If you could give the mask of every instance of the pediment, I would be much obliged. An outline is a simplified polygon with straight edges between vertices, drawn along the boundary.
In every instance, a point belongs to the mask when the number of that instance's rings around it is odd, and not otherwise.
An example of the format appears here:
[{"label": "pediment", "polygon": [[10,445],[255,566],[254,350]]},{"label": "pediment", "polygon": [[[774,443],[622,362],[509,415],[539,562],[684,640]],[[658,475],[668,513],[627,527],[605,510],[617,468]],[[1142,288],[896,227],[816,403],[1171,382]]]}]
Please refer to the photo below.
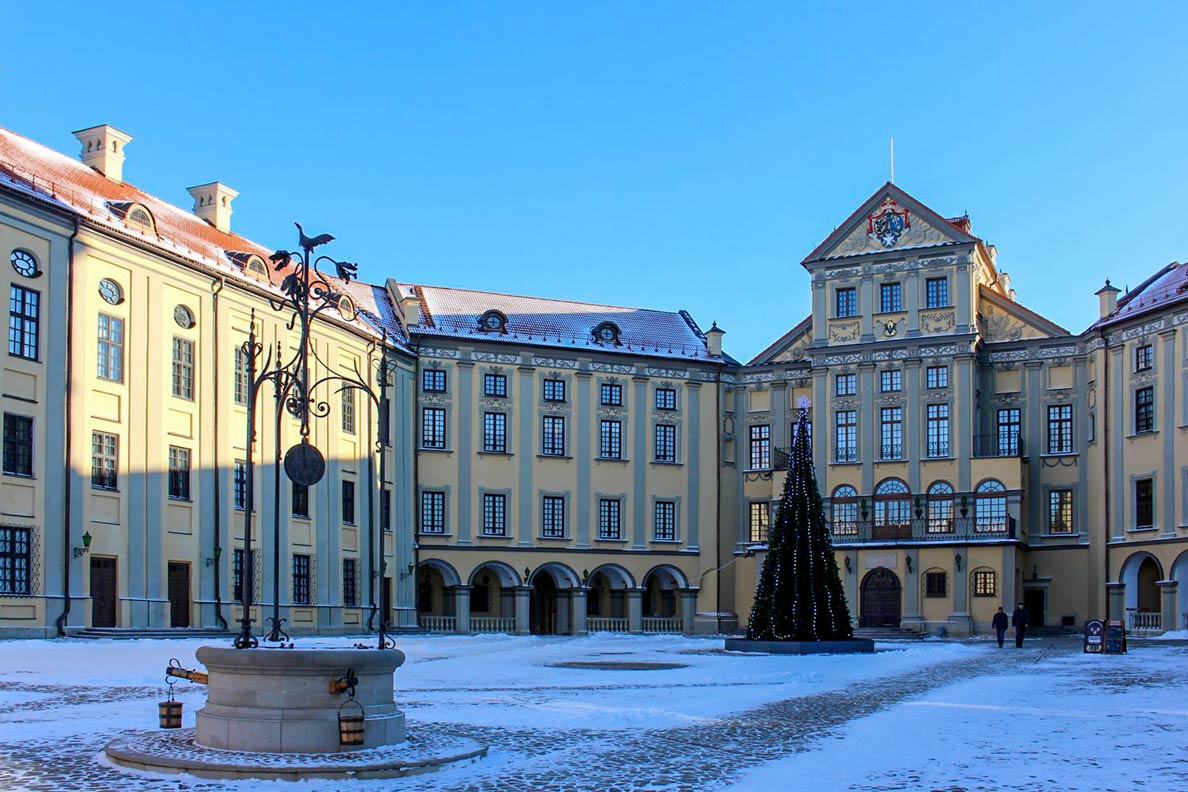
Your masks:
[{"label": "pediment", "polygon": [[988,343],[1008,342],[1033,339],[1044,339],[1069,335],[1068,331],[1017,303],[983,286],[979,289],[980,298],[978,309],[979,329],[984,340]]},{"label": "pediment", "polygon": [[950,222],[916,200],[893,184],[888,183],[877,191],[805,259],[803,263],[897,250],[906,250],[977,242],[977,238],[961,228],[959,221]]},{"label": "pediment", "polygon": [[751,360],[747,365],[759,365],[763,364],[797,362],[804,360],[809,346],[812,340],[812,328],[811,315],[798,324]]}]

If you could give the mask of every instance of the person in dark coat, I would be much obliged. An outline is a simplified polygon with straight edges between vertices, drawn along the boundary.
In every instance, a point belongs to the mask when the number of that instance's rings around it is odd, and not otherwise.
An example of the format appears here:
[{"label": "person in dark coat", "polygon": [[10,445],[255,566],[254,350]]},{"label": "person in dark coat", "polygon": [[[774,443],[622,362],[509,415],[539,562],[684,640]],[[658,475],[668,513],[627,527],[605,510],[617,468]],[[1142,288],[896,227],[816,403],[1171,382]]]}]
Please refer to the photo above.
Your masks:
[{"label": "person in dark coat", "polygon": [[1022,648],[1026,629],[1029,624],[1029,612],[1021,602],[1011,616],[1011,624],[1015,629],[1015,642],[1017,648]]},{"label": "person in dark coat", "polygon": [[1008,618],[1001,606],[999,606],[997,611],[994,615],[992,621],[992,625],[995,631],[997,640],[998,647],[1002,648],[1004,644],[1004,638],[1008,625]]}]

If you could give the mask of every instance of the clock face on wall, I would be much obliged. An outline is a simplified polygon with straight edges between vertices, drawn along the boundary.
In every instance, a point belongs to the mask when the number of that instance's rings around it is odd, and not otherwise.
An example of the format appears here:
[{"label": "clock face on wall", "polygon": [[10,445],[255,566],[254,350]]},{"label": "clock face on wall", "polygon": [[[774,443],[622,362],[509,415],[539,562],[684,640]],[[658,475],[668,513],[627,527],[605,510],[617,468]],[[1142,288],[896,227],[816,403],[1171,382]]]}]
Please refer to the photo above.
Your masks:
[{"label": "clock face on wall", "polygon": [[122,289],[118,283],[113,280],[108,278],[103,278],[99,283],[98,291],[103,300],[112,305],[118,305],[124,300]]},{"label": "clock face on wall", "polygon": [[194,317],[191,311],[185,306],[180,304],[175,307],[174,314],[174,319],[177,324],[184,329],[189,329],[193,327],[195,323]]}]

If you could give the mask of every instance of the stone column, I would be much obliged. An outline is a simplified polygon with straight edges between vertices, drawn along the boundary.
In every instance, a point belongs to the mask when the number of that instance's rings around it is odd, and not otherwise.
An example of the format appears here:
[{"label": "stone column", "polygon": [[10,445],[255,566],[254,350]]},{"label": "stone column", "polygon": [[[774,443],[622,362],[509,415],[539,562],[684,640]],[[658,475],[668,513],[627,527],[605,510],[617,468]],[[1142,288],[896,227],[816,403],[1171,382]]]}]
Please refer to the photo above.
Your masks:
[{"label": "stone column", "polygon": [[1167,631],[1177,630],[1178,615],[1177,611],[1178,597],[1178,588],[1176,580],[1156,581],[1161,593],[1161,612],[1162,630]]},{"label": "stone column", "polygon": [[587,621],[587,596],[590,589],[581,585],[570,590],[571,615],[571,634],[581,636],[588,634]]},{"label": "stone column", "polygon": [[1125,621],[1125,584],[1121,582],[1112,582],[1106,584],[1109,606],[1109,615],[1110,619]]},{"label": "stone column", "polygon": [[921,597],[919,575],[919,557],[918,550],[914,558],[911,551],[905,552],[903,586],[903,598],[904,612],[901,618],[901,627],[925,632],[926,628],[921,612]]},{"label": "stone column", "polygon": [[463,585],[449,587],[448,591],[454,596],[454,612],[456,620],[456,632],[460,634],[470,634],[470,599],[471,587]]},{"label": "stone column", "polygon": [[641,588],[628,588],[626,591],[627,615],[628,619],[628,633],[642,633],[642,595],[644,590]]},{"label": "stone column", "polygon": [[973,633],[973,621],[968,609],[968,582],[969,554],[968,547],[963,547],[958,551],[954,553],[954,565],[951,574],[952,580],[951,589],[952,593],[953,611],[948,617],[950,633],[957,636],[967,636]]},{"label": "stone column", "polygon": [[531,635],[530,612],[530,594],[533,589],[532,585],[515,586],[515,635]]},{"label": "stone column", "polygon": [[683,634],[688,635],[694,634],[697,599],[699,591],[697,588],[688,588],[679,590],[680,603],[679,608]]}]

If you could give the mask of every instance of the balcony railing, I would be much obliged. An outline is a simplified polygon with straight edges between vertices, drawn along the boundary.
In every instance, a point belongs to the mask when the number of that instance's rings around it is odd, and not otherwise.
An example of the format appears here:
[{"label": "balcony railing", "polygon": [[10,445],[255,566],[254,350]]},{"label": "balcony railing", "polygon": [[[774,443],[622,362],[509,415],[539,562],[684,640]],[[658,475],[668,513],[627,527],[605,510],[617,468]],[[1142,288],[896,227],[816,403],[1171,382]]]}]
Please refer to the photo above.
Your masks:
[{"label": "balcony railing", "polygon": [[922,518],[896,522],[877,522],[871,519],[829,523],[834,545],[887,542],[965,541],[987,539],[999,540],[1016,538],[1017,530],[1015,517],[979,520],[975,517],[940,519]]},{"label": "balcony railing", "polygon": [[514,617],[499,617],[471,616],[470,623],[471,632],[476,633],[515,633],[515,621]]},{"label": "balcony railing", "polygon": [[1161,612],[1128,610],[1128,630],[1133,633],[1156,634],[1163,632]]},{"label": "balcony railing", "polygon": [[995,433],[974,435],[973,449],[975,458],[1001,458],[1020,457],[1024,456],[1022,440],[1018,430],[1004,431]]},{"label": "balcony railing", "polygon": [[423,614],[418,617],[422,629],[432,633],[452,633],[456,632],[456,617],[452,616],[436,615],[425,615]]},{"label": "balcony railing", "polygon": [[587,618],[587,628],[589,632],[615,632],[624,633],[628,632],[628,619],[615,617],[601,617],[591,616]]},{"label": "balcony railing", "polygon": [[673,633],[678,634],[682,632],[682,620],[678,617],[648,617],[646,616],[642,618],[642,629],[644,633]]}]

